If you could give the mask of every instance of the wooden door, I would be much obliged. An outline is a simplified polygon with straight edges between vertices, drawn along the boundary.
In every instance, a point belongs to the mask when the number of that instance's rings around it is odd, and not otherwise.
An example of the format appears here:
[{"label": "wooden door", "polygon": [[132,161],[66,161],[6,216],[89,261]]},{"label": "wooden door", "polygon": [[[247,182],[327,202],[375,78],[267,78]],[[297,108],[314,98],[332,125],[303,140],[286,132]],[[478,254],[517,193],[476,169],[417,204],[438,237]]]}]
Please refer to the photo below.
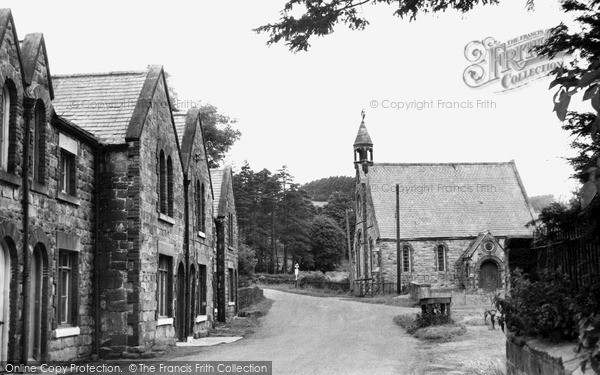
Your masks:
[{"label": "wooden door", "polygon": [[5,363],[6,363],[8,355],[8,336],[9,328],[10,306],[9,302],[11,270],[10,263],[10,254],[6,248],[0,244],[0,366]]},{"label": "wooden door", "polygon": [[480,288],[486,291],[494,291],[500,288],[500,276],[497,264],[492,261],[487,261],[482,263],[480,271]]}]

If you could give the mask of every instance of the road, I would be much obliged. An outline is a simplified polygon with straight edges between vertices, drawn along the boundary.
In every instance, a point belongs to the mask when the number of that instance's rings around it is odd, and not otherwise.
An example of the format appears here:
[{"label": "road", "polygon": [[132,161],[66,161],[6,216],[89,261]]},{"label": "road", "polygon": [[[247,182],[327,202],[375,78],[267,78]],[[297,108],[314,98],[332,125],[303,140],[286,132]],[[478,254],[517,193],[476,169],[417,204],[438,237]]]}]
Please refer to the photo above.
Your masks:
[{"label": "road", "polygon": [[417,339],[410,336],[392,322],[393,316],[415,310],[390,306],[364,303],[335,298],[322,298],[293,294],[271,290],[265,290],[265,296],[275,301],[268,315],[262,318],[262,322],[254,334],[235,343],[211,347],[193,356],[178,358],[178,360],[225,361],[254,361],[265,360],[273,362],[273,374],[416,374],[423,365],[423,360],[419,358]]}]

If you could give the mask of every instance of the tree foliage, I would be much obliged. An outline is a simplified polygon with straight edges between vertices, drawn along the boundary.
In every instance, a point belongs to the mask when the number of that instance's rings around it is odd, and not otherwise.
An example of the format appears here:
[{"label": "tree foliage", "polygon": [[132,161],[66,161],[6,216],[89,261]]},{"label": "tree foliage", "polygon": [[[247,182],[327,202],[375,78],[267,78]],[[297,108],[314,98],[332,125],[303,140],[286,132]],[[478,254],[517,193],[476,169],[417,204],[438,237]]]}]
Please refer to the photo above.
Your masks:
[{"label": "tree foliage", "polygon": [[352,199],[354,192],[355,181],[353,177],[343,176],[333,176],[312,181],[307,183],[302,186],[302,189],[306,191],[312,200],[324,202],[329,201],[330,197],[336,193],[340,193],[349,197]]},{"label": "tree foliage", "polygon": [[[307,51],[310,46],[309,40],[314,37],[325,36],[331,34],[337,24],[343,24],[352,30],[363,30],[369,23],[362,11],[362,6],[367,4],[392,7],[392,15],[402,18],[408,17],[411,21],[416,19],[417,13],[436,13],[443,12],[450,8],[464,13],[471,10],[477,5],[497,4],[499,0],[327,0],[288,0],[280,13],[281,17],[278,22],[266,24],[256,28],[255,32],[268,34],[267,46],[283,41],[292,52]],[[302,14],[297,16],[298,11]]]},{"label": "tree foliage", "polygon": [[219,113],[217,107],[211,104],[206,104],[200,107],[200,118],[203,130],[205,140],[208,162],[210,168],[216,168],[233,145],[240,137],[242,133],[231,126],[238,121],[228,116]]},{"label": "tree foliage", "polygon": [[[575,15],[575,26],[569,27],[562,23],[552,29],[550,36],[546,43],[537,49],[540,54],[550,57],[563,53],[571,54],[575,59],[567,66],[563,66],[554,71],[555,78],[550,85],[550,89],[557,88],[554,97],[554,110],[559,120],[563,121],[563,128],[573,136],[572,146],[577,152],[576,156],[568,159],[575,169],[574,176],[583,181],[587,176],[586,170],[596,163],[600,150],[598,139],[600,124],[599,114],[600,106],[600,0],[594,0],[584,2],[573,0],[561,0],[561,6],[564,12],[571,13]],[[577,94],[583,94],[582,101],[589,101],[595,112],[585,112],[569,111],[572,97]]]},{"label": "tree foliage", "polygon": [[324,272],[335,270],[341,263],[343,258],[345,246],[345,236],[343,232],[335,222],[330,218],[324,215],[318,215],[312,220],[310,233],[311,241],[311,251],[314,262],[314,268]]}]

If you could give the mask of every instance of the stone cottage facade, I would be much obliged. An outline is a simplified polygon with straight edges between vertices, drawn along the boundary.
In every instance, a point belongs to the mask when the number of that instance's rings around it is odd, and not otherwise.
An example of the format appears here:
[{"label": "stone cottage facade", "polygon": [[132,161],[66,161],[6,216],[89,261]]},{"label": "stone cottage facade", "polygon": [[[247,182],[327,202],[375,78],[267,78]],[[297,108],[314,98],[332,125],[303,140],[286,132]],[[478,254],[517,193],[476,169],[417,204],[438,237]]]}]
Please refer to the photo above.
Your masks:
[{"label": "stone cottage facade", "polygon": [[[370,292],[376,292],[382,282],[397,282],[399,273],[403,290],[411,282],[428,283],[434,286],[491,291],[504,287],[507,279],[509,244],[517,239],[532,237],[532,229],[525,227],[533,218],[533,212],[514,162],[494,163],[373,163],[373,145],[363,119],[354,144],[354,160],[356,172],[356,212],[357,220],[353,249],[353,276],[360,293],[365,293],[364,288],[371,288]],[[399,226],[399,242],[398,235],[396,185],[398,185]]]},{"label": "stone cottage facade", "polygon": [[211,169],[211,175],[214,186],[214,192],[213,211],[215,216],[216,232],[217,267],[216,274],[222,276],[217,278],[215,304],[217,308],[217,319],[223,322],[237,313],[238,294],[237,290],[238,270],[238,229],[233,190],[233,177],[231,167],[227,166],[223,169]]},{"label": "stone cottage facade", "polygon": [[[10,9],[0,9],[0,16],[0,347],[0,364],[42,361],[71,361],[84,359],[94,354],[109,358],[150,356],[152,350],[190,337],[204,335],[215,319],[214,290],[216,279],[229,277],[217,274],[217,225],[213,211],[213,190],[198,109],[181,113],[172,108],[164,71],[161,66],[152,66],[147,71],[51,76],[43,34],[29,34],[19,41]],[[237,270],[237,261],[230,252],[228,263]]]}]

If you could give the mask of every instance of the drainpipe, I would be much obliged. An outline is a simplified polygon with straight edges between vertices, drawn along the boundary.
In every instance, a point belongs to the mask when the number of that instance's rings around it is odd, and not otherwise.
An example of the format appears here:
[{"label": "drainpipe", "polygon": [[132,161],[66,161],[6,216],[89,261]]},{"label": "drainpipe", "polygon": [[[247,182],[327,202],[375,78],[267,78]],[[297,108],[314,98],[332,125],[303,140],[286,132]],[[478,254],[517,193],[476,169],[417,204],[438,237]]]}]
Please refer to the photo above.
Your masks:
[{"label": "drainpipe", "polygon": [[30,308],[29,303],[29,295],[30,291],[29,278],[29,208],[29,151],[31,134],[30,129],[33,116],[33,112],[35,101],[30,98],[24,98],[24,110],[25,126],[23,155],[22,178],[22,185],[23,195],[22,200],[23,222],[23,316],[22,345],[21,360],[23,364],[28,364],[29,356],[29,312]]},{"label": "drainpipe", "polygon": [[94,219],[94,266],[93,289],[94,297],[93,301],[94,311],[94,331],[93,352],[97,355],[99,355],[100,342],[100,309],[99,284],[100,280],[99,237],[99,209],[100,199],[99,199],[101,188],[99,173],[101,163],[100,161],[104,156],[100,146],[97,147],[95,151],[94,170],[94,181],[95,191],[94,204],[95,208]]},{"label": "drainpipe", "polygon": [[190,243],[189,239],[190,235],[189,230],[189,190],[190,181],[185,174],[184,177],[184,247],[185,255],[186,273],[185,271],[186,279],[184,290],[186,302],[185,304],[186,308],[184,314],[184,332],[184,336],[189,337],[191,310],[194,306],[189,306],[190,298],[189,292],[191,279],[190,278]]}]

